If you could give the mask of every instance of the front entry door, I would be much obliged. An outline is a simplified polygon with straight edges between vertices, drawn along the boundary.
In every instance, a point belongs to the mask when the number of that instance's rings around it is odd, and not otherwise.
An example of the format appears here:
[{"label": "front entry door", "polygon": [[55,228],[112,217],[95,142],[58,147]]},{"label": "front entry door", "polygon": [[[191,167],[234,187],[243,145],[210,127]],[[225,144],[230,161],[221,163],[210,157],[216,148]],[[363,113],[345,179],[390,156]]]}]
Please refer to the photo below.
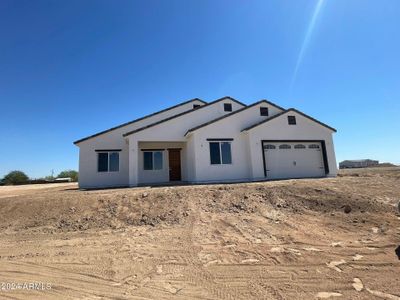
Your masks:
[{"label": "front entry door", "polygon": [[181,179],[181,166],[180,149],[168,149],[169,157],[169,180],[172,181],[180,181]]}]

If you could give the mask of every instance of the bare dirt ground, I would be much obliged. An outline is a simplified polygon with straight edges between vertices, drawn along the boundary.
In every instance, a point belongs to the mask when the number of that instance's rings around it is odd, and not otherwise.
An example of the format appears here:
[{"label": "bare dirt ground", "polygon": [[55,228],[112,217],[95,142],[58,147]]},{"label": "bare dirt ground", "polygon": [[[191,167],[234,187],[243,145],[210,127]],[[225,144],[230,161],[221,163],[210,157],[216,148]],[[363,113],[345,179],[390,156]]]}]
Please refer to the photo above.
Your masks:
[{"label": "bare dirt ground", "polygon": [[[313,299],[318,298],[347,299],[400,299],[400,261],[394,252],[400,243],[400,216],[396,206],[400,199],[400,168],[378,168],[343,171],[338,178],[282,181],[225,185],[209,185],[81,191],[73,184],[50,185],[40,188],[27,186],[16,188],[0,187],[0,281],[4,289],[0,291],[0,299]],[[6,283],[23,283],[39,282],[51,284],[51,289],[37,290],[20,289],[8,290]]]}]

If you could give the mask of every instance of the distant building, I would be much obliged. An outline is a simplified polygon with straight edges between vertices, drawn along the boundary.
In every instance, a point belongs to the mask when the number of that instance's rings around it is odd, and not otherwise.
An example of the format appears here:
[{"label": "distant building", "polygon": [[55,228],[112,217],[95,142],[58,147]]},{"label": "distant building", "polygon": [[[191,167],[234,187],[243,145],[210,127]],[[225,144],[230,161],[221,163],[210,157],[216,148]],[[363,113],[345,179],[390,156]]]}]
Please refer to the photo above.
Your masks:
[{"label": "distant building", "polygon": [[66,178],[56,178],[54,181],[58,183],[63,182],[72,182],[72,178],[68,177],[64,177]]},{"label": "distant building", "polygon": [[379,165],[379,161],[375,160],[365,159],[361,159],[363,160],[345,160],[339,163],[339,167],[340,169],[351,168],[362,168],[371,167]]}]

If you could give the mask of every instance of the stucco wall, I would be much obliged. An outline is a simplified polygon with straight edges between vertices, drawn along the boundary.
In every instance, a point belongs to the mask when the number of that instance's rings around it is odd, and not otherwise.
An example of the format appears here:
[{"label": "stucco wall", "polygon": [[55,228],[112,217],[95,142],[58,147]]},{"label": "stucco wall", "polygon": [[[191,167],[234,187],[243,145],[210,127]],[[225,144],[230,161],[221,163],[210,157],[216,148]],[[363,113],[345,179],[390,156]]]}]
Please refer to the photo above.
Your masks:
[{"label": "stucco wall", "polygon": [[[163,143],[155,142],[148,142],[144,143],[139,143],[140,152],[139,152],[138,164],[139,168],[138,177],[138,184],[154,183],[169,182],[169,163],[168,148],[181,148],[181,172],[182,180],[187,180],[186,161],[186,144],[177,142],[168,143],[168,142]],[[163,154],[163,168],[160,170],[144,170],[144,157],[142,149],[164,149]]]},{"label": "stucco wall", "polygon": [[[194,104],[204,105],[203,103],[195,99],[194,101],[139,121],[100,135],[85,141],[83,141],[77,145],[80,149],[79,154],[79,184],[80,188],[89,188],[115,186],[126,186],[129,182],[129,169],[128,146],[127,142],[122,135],[127,132],[134,130],[185,111],[191,110]],[[123,149],[120,153],[120,168],[119,172],[97,172],[97,155],[95,151],[97,149]]]},{"label": "stucco wall", "polygon": [[[266,103],[262,103],[253,106],[227,118],[222,119],[216,122],[193,132],[191,136],[196,142],[196,147],[195,172],[194,181],[202,182],[224,180],[246,180],[251,178],[250,159],[248,144],[248,136],[240,131],[251,125],[266,119],[266,116],[260,116],[260,107],[268,107],[270,117],[281,112],[282,110]],[[212,165],[210,161],[209,138],[217,139],[232,138],[231,145],[232,164],[228,164]]]},{"label": "stucco wall", "polygon": [[[168,153],[165,149],[163,156],[163,169],[155,171],[143,171],[143,156],[141,148],[150,149],[158,149],[177,148],[178,142],[181,147],[182,180],[192,182],[249,180],[265,179],[261,145],[261,140],[325,140],[329,169],[329,176],[336,176],[337,170],[332,135],[332,131],[295,112],[290,112],[248,131],[240,132],[245,128],[263,120],[267,117],[260,116],[260,106],[265,106],[269,108],[268,118],[283,111],[267,103],[262,103],[248,108],[230,117],[218,121],[184,136],[189,129],[229,113],[224,111],[223,103],[231,103],[233,112],[244,107],[228,98],[223,100],[141,131],[128,136],[124,139],[123,134],[185,111],[192,109],[194,103],[203,104],[199,101],[195,101],[101,135],[80,143],[79,184],[81,188],[135,185],[139,184],[159,182],[167,182],[169,178]],[[214,139],[221,139],[232,138],[231,144],[232,164],[226,165],[210,165],[209,138]],[[121,149],[120,156],[120,167],[119,172],[97,172],[97,156],[96,149]],[[296,115],[297,125],[287,125],[287,115]]]},{"label": "stucco wall", "polygon": [[[336,160],[331,130],[316,123],[295,112],[289,112],[277,118],[267,122],[248,131],[251,165],[252,179],[264,179],[264,173],[261,140],[323,140],[325,141],[329,170],[328,176],[336,176],[337,172]],[[288,125],[287,115],[296,116],[296,125]]]},{"label": "stucco wall", "polygon": [[187,138],[186,147],[186,159],[187,181],[192,182],[195,180],[195,162],[196,148],[195,139],[191,136]]},{"label": "stucco wall", "polygon": [[[189,129],[229,113],[224,111],[224,103],[231,103],[233,111],[237,110],[243,107],[243,106],[228,98],[181,116],[167,121],[157,125],[132,134],[127,137],[129,141],[129,151],[131,155],[129,159],[129,183],[132,187],[139,183],[140,173],[140,168],[135,168],[138,164],[138,143],[147,141],[152,142],[156,141],[163,142],[186,142],[187,139],[184,135]],[[193,157],[193,148],[190,148],[190,152],[189,157]]]}]

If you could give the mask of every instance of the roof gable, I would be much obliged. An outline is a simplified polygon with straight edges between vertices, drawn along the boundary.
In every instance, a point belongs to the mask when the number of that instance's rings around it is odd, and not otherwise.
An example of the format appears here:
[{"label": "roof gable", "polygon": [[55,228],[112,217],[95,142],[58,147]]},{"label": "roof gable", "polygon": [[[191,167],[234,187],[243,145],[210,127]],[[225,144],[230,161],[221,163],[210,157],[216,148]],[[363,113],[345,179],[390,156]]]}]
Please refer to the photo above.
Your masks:
[{"label": "roof gable", "polygon": [[144,130],[155,126],[163,123],[177,118],[187,114],[189,113],[196,112],[206,107],[208,107],[214,104],[225,100],[229,100],[235,102],[240,105],[246,107],[246,105],[239,101],[229,96],[226,96],[213,101],[199,107],[193,110],[186,111],[176,115],[170,117],[151,124],[142,127],[135,130],[130,131],[122,135],[125,137],[130,135]]},{"label": "roof gable", "polygon": [[338,131],[334,128],[327,125],[326,124],[319,121],[294,108],[290,108],[287,110],[283,111],[283,112],[273,116],[253,125],[243,129],[242,132],[244,131],[248,131],[252,129],[268,122],[274,119],[278,118],[287,113],[291,112],[295,112],[308,119],[326,128],[335,132],[337,132]]},{"label": "roof gable", "polygon": [[267,100],[264,99],[244,107],[229,114],[225,115],[222,116],[207,122],[199,125],[188,130],[185,134],[185,136],[190,133],[219,121],[237,114],[245,110],[249,109],[262,103],[268,104],[273,106],[281,110],[285,111],[285,109]]},{"label": "roof gable", "polygon": [[[167,108],[148,115],[133,120],[122,124],[103,131],[97,133],[78,140],[73,142],[76,145],[82,142],[93,138],[98,136],[112,131],[123,127],[143,120],[162,113],[190,103],[195,101],[203,103],[205,105],[208,103],[198,98],[194,98],[192,99]],[[187,110],[190,111],[192,110]]]}]

